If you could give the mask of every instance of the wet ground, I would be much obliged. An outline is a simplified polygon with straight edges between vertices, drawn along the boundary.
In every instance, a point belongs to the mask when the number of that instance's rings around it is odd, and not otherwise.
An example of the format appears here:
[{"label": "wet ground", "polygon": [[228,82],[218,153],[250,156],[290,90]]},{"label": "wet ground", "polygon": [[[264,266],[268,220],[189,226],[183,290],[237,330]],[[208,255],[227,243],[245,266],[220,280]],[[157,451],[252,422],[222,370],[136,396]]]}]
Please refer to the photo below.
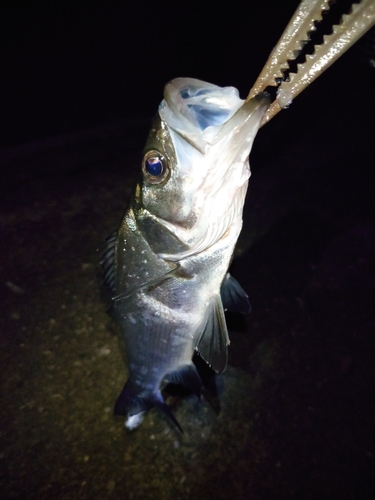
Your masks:
[{"label": "wet ground", "polygon": [[100,498],[156,499],[189,498],[246,499],[370,499],[374,484],[373,427],[373,361],[374,357],[373,274],[372,176],[373,158],[368,135],[357,137],[349,152],[343,145],[352,138],[343,126],[342,147],[329,149],[322,139],[310,165],[308,158],[317,143],[312,130],[304,145],[284,153],[276,164],[260,165],[268,144],[260,137],[260,150],[254,152],[253,175],[245,215],[245,226],[232,272],[249,294],[254,309],[248,317],[228,317],[231,339],[229,368],[219,379],[221,411],[218,416],[207,403],[193,397],[170,401],[185,433],[181,434],[156,411],[150,411],[137,431],[127,433],[121,418],[113,418],[112,408],[126,377],[126,366],[117,327],[106,313],[97,280],[98,247],[107,235],[118,225],[130,194],[138,166],[136,153],[120,151],[116,157],[83,162],[83,168],[64,169],[52,176],[35,164],[38,175],[23,181],[22,172],[15,173],[18,182],[4,190],[1,200],[1,346],[0,359],[2,379],[0,467],[1,498],[53,499]]}]

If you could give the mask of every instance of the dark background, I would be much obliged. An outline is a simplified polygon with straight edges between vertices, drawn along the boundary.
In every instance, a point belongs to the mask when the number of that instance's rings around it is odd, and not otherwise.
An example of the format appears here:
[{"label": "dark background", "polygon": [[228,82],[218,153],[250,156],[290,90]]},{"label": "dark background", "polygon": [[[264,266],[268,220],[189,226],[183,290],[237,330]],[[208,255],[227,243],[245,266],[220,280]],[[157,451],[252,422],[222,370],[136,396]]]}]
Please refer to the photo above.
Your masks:
[{"label": "dark background", "polygon": [[[219,84],[237,86],[245,96],[298,2],[294,1],[284,2],[282,8],[275,2],[262,2],[261,6],[252,1],[248,7],[241,3],[148,1],[140,0],[136,2],[74,2],[28,3],[8,2],[1,20],[3,41],[1,103],[3,113],[1,141],[3,146],[10,146],[41,137],[53,136],[123,117],[149,117],[156,109],[161,99],[164,83],[177,76],[191,76]],[[271,8],[272,16],[265,15]]]},{"label": "dark background", "polygon": [[1,6],[0,123],[0,188],[1,272],[0,356],[2,395],[0,418],[0,489],[2,498],[163,498],[344,499],[372,498],[374,481],[374,438],[373,192],[375,109],[375,68],[371,65],[373,38],[363,39],[258,133],[251,155],[252,176],[244,213],[244,228],[231,271],[251,297],[252,313],[244,318],[228,316],[230,337],[229,368],[224,374],[220,416],[215,415],[205,401],[172,402],[174,411],[186,433],[179,436],[157,412],[149,411],[140,429],[130,435],[112,415],[112,407],[127,376],[122,344],[105,312],[96,275],[100,243],[119,224],[131,194],[150,121],[161,100],[164,84],[173,77],[186,76],[237,87],[245,97],[296,7],[298,1],[214,2],[141,1],[133,2],[7,2]]}]

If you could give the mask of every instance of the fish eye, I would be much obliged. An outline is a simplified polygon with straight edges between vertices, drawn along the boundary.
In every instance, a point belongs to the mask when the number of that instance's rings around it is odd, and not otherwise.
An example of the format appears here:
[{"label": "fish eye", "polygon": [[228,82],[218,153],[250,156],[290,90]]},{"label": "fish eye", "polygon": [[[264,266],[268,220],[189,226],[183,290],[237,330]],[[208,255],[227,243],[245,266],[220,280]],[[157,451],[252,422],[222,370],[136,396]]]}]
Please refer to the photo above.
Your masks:
[{"label": "fish eye", "polygon": [[149,183],[154,184],[158,184],[162,182],[168,177],[169,171],[168,163],[165,157],[159,152],[155,150],[151,150],[146,153],[143,159],[142,165],[142,169],[144,176],[145,180]]}]

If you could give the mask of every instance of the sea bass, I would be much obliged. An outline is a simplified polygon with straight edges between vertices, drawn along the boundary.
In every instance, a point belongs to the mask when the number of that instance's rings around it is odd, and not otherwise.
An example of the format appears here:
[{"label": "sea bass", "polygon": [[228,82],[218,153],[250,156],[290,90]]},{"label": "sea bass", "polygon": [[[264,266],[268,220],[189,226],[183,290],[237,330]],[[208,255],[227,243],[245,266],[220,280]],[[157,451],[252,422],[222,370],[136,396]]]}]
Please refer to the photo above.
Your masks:
[{"label": "sea bass", "polygon": [[203,384],[192,360],[195,351],[218,373],[226,368],[229,340],[224,314],[224,309],[248,311],[249,305],[246,294],[234,278],[227,272],[242,225],[242,213],[250,173],[248,157],[261,120],[269,105],[267,94],[261,94],[246,102],[240,99],[236,88],[221,87],[195,79],[178,78],[165,85],[164,97],[146,143],[141,169],[142,175],[118,232],[108,238],[101,262],[105,281],[112,291],[114,313],[122,328],[128,360],[129,377],[115,405],[115,414],[128,415],[127,427],[132,428],[139,424],[144,411],[156,405],[180,426],[162,397],[161,390],[168,382],[181,384],[199,396]]}]

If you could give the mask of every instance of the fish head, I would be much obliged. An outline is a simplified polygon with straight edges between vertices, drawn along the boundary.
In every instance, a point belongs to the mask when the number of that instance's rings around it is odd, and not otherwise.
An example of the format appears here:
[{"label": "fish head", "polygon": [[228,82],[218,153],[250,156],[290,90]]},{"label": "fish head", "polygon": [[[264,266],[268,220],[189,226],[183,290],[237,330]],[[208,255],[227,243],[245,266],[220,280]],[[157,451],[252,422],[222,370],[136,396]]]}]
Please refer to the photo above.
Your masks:
[{"label": "fish head", "polygon": [[146,146],[142,165],[143,181],[139,191],[140,202],[144,208],[164,226],[168,228],[189,250],[168,256],[169,260],[177,260],[204,251],[224,236],[231,227],[239,233],[242,223],[242,211],[250,173],[248,157],[262,117],[269,105],[269,98],[264,93],[246,102],[240,99],[237,89],[230,87],[221,87],[191,78],[178,78],[165,85],[164,98],[160,105],[158,115],[152,127]]}]

